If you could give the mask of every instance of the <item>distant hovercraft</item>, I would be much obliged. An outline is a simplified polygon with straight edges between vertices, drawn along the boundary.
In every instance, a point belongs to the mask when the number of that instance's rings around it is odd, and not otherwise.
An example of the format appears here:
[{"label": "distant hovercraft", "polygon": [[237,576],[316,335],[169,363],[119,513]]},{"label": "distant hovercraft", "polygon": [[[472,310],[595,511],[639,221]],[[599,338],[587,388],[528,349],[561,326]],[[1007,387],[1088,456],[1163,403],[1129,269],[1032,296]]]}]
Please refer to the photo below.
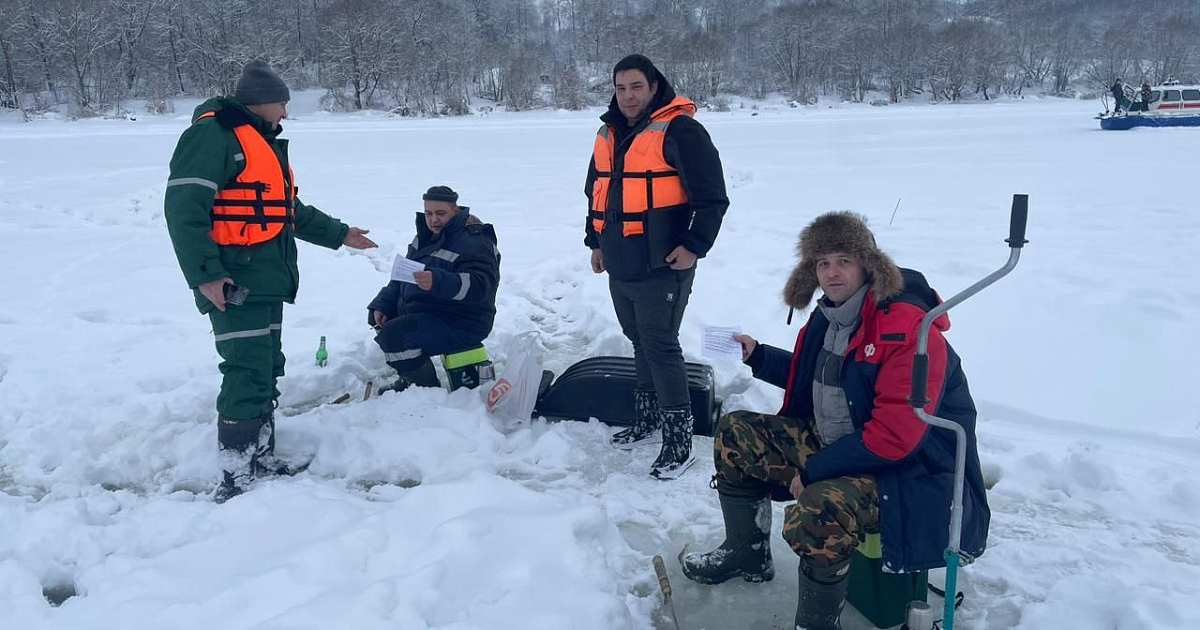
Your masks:
[{"label": "distant hovercraft", "polygon": [[1153,87],[1148,100],[1143,101],[1141,91],[1130,90],[1127,94],[1131,93],[1137,98],[1131,102],[1127,101],[1128,110],[1116,113],[1106,112],[1097,116],[1100,121],[1101,128],[1105,130],[1125,130],[1137,127],[1155,127],[1200,126],[1200,85],[1191,85],[1181,84],[1176,81],[1168,81],[1167,83]]}]

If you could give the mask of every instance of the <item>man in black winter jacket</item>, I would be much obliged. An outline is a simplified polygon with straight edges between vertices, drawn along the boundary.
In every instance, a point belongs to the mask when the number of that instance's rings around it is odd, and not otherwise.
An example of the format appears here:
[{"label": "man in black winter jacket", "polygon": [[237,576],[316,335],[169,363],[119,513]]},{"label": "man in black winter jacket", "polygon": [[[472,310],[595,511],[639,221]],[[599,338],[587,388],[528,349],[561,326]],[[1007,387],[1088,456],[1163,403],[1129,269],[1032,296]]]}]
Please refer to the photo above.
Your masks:
[{"label": "man in black winter jacket", "polygon": [[1111,87],[1110,90],[1114,100],[1114,113],[1120,113],[1125,102],[1127,100],[1124,91],[1124,85],[1122,79],[1118,78]]},{"label": "man in black winter jacket", "polygon": [[661,431],[661,448],[650,474],[663,480],[680,476],[691,464],[692,415],[685,366],[677,335],[694,279],[696,260],[705,256],[713,245],[728,204],[719,154],[704,127],[693,119],[697,109],[692,101],[676,95],[668,81],[645,56],[631,55],[617,63],[613,72],[615,93],[595,141],[585,187],[589,203],[584,242],[592,251],[591,262],[594,273],[608,272],[611,296],[623,331],[633,344],[637,378],[634,402],[636,413],[634,425],[613,435],[612,444],[620,449],[657,442]]},{"label": "man in black winter jacket", "polygon": [[417,235],[409,246],[406,258],[424,264],[426,269],[412,273],[415,283],[391,280],[368,306],[368,323],[379,331],[375,340],[383,351],[388,364],[400,374],[395,390],[411,385],[434,387],[439,385],[430,356],[464,350],[478,345],[490,334],[495,314],[495,300],[499,279],[500,255],[494,228],[470,214],[469,208],[457,204],[458,194],[447,186],[433,186],[423,195],[424,211],[416,216]]}]

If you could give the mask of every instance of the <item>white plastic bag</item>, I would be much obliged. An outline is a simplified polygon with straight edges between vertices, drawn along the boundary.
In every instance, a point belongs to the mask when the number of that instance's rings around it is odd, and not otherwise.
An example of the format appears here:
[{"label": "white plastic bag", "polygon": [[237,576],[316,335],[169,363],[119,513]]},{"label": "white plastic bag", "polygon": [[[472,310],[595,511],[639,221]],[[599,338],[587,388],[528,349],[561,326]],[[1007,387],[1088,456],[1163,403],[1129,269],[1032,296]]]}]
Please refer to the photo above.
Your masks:
[{"label": "white plastic bag", "polygon": [[543,369],[544,358],[538,344],[538,332],[527,332],[515,336],[507,345],[507,360],[502,374],[489,386],[484,389],[484,399],[488,410],[505,419],[507,427],[516,428],[526,424],[530,421],[536,402]]}]

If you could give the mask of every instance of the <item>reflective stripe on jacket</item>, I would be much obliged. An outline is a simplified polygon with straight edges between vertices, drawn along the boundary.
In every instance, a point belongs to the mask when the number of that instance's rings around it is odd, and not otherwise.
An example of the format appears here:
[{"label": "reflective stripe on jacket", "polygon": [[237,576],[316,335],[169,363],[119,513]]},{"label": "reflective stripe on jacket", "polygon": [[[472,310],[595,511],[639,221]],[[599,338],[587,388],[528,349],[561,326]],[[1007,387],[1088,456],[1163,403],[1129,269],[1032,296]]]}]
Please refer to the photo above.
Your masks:
[{"label": "reflective stripe on jacket", "polygon": [[253,245],[220,245],[211,237],[213,202],[224,184],[236,181],[246,165],[246,155],[233,129],[249,123],[264,140],[287,173],[289,140],[280,137],[282,125],[268,123],[232,98],[217,96],[198,105],[192,117],[195,122],[183,129],[172,155],[164,195],[164,218],[174,251],[187,286],[192,288],[198,309],[205,313],[216,308],[196,287],[224,277],[249,290],[248,302],[295,301],[301,275],[297,263],[297,239],[330,249],[337,249],[343,244],[349,228],[346,224],[293,196],[291,209],[293,229],[283,229],[275,238]]},{"label": "reflective stripe on jacket", "polygon": [[368,305],[368,324],[374,325],[372,311],[378,310],[390,319],[405,315],[425,313],[436,314],[451,327],[459,331],[487,336],[491,332],[496,311],[495,302],[500,276],[500,254],[493,225],[483,223],[464,206],[435,236],[427,226],[423,213],[416,213],[415,221],[417,234],[407,251],[406,258],[423,264],[434,275],[431,289],[425,290],[414,284],[391,280]]}]

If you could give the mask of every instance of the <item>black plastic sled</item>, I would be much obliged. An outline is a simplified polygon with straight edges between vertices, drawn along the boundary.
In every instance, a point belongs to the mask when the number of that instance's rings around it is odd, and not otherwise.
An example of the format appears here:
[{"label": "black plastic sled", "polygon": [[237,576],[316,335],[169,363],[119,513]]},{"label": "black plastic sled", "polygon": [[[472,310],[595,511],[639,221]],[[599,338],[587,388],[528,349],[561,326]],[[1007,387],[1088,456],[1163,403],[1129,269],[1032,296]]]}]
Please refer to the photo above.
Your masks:
[{"label": "black plastic sled", "polygon": [[[630,426],[634,421],[633,393],[636,384],[634,360],[629,357],[602,356],[585,359],[574,364],[540,393],[534,415],[554,419],[587,420],[592,417],[613,426]],[[695,422],[694,434],[709,436],[715,427],[720,415],[720,402],[715,399],[715,383],[713,369],[708,364],[686,363],[689,390]],[[543,376],[543,384],[550,375],[548,371]]]}]

